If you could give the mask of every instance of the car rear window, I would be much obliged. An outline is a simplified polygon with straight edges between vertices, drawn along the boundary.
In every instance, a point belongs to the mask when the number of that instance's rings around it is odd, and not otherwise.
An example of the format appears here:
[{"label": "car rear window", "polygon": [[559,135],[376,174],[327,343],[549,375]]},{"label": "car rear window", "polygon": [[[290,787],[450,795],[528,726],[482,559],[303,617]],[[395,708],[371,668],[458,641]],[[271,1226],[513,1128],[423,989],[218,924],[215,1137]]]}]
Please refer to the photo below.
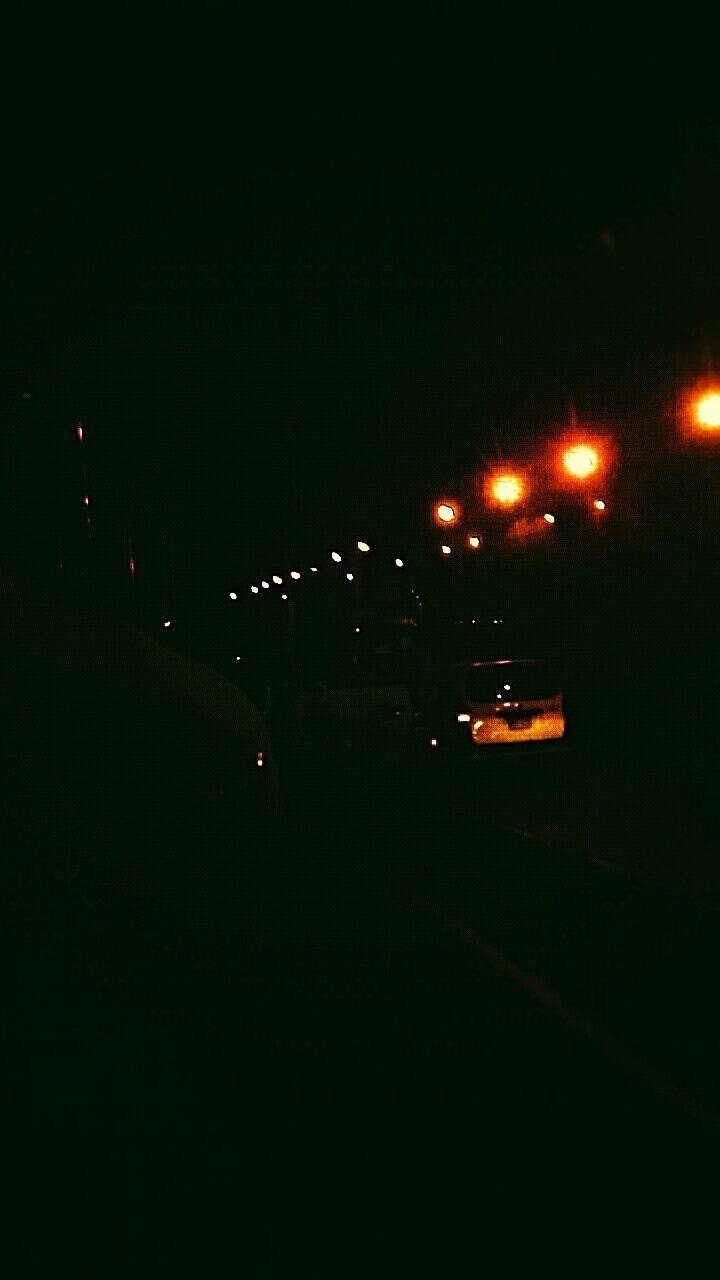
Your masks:
[{"label": "car rear window", "polygon": [[546,699],[554,697],[561,691],[557,675],[549,665],[544,663],[526,663],[518,662],[473,668],[466,677],[465,688],[466,697],[471,701],[486,702],[501,700],[523,701],[530,699]]}]

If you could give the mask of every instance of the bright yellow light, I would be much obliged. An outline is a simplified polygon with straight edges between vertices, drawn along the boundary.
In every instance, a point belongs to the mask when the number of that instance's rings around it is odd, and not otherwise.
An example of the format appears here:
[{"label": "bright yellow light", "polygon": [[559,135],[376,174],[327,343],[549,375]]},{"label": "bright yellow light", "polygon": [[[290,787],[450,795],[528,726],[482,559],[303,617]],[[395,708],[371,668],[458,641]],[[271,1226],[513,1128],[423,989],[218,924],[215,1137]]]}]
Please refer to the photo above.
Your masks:
[{"label": "bright yellow light", "polygon": [[360,552],[367,553],[370,551],[370,545],[363,541],[357,541],[357,547]]},{"label": "bright yellow light", "polygon": [[714,392],[704,396],[696,402],[695,413],[698,424],[704,428],[713,429],[720,427],[720,393]]},{"label": "bright yellow light", "polygon": [[338,552],[334,551],[330,553],[332,560],[337,563],[341,562],[342,557]]},{"label": "bright yellow light", "polygon": [[395,566],[400,569],[404,567],[404,563],[402,559],[398,557],[395,560]]},{"label": "bright yellow light", "polygon": [[566,472],[576,479],[585,479],[597,471],[599,464],[599,457],[597,451],[589,445],[579,444],[566,449],[563,455],[563,465]]},{"label": "bright yellow light", "polygon": [[264,763],[264,756],[262,751],[257,751],[257,767],[263,767]]},{"label": "bright yellow light", "polygon": [[282,583],[282,578],[278,575],[273,575],[272,582],[280,586]]},{"label": "bright yellow light", "polygon": [[269,589],[270,584],[266,580],[262,580],[261,584],[264,590],[265,589]]},{"label": "bright yellow light", "polygon": [[171,620],[165,620],[163,624],[164,628],[170,628],[171,624]]},{"label": "bright yellow light", "polygon": [[451,553],[451,549],[449,545],[443,544],[441,547],[441,553],[445,556],[449,556]]},{"label": "bright yellow light", "polygon": [[545,513],[543,518],[545,522],[551,525],[555,523],[555,516],[550,513]]},{"label": "bright yellow light", "polygon": [[492,483],[492,494],[496,501],[507,506],[514,505],[523,497],[523,485],[518,476],[510,474],[496,476]]},{"label": "bright yellow light", "polygon": [[431,738],[430,741],[430,746],[432,747],[436,747],[438,746],[438,742],[437,738]]},{"label": "bright yellow light", "polygon": [[350,572],[349,571],[346,575],[347,580],[351,583],[354,579],[354,575]]},{"label": "bright yellow light", "polygon": [[86,495],[83,500],[84,504],[86,507],[90,505],[90,500],[89,496]]},{"label": "bright yellow light", "polygon": [[232,591],[229,593],[229,597],[232,601],[236,601],[238,597],[236,592]]},{"label": "bright yellow light", "polygon": [[474,534],[470,534],[468,538],[468,544],[471,548],[476,549],[480,547],[481,543],[481,539],[479,535]]},{"label": "bright yellow light", "polygon": [[286,601],[288,598],[287,594],[286,593],[282,593],[282,597],[281,595],[282,600]]},{"label": "bright yellow light", "polygon": [[444,523],[451,523],[455,521],[456,517],[456,512],[454,507],[448,503],[439,503],[436,509],[437,518]]},{"label": "bright yellow light", "polygon": [[606,505],[605,501],[600,499],[596,499],[593,504],[595,510],[599,511],[603,511],[606,509]]},{"label": "bright yellow light", "polygon": [[83,440],[83,428],[80,422],[77,427],[77,437],[80,442],[84,441]]},{"label": "bright yellow light", "polygon": [[319,572],[318,571],[317,567],[313,566],[310,567],[310,572],[315,573]]},{"label": "bright yellow light", "polygon": [[257,594],[259,592],[259,588],[255,585],[251,585],[250,589],[253,594]]},{"label": "bright yellow light", "polygon": [[296,571],[291,571],[290,575],[292,579],[296,580],[300,579],[301,575],[300,572]]},{"label": "bright yellow light", "polygon": [[457,723],[469,723],[471,718],[469,713],[458,713],[457,718]]}]

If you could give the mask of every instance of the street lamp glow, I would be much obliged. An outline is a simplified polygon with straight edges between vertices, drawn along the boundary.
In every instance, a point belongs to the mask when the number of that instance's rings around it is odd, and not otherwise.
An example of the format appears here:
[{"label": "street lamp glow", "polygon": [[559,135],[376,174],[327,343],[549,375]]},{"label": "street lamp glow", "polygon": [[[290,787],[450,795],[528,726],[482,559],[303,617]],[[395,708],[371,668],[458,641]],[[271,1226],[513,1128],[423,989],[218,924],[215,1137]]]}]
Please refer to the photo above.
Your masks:
[{"label": "street lamp glow", "polygon": [[448,524],[454,523],[457,517],[456,508],[448,502],[442,502],[437,505],[436,510],[437,517],[440,522]]},{"label": "street lamp glow", "polygon": [[255,585],[251,585],[250,589],[253,594],[258,594],[259,590],[259,588]]},{"label": "street lamp glow", "polygon": [[163,625],[166,629],[171,627],[171,619],[170,621],[169,619],[164,621]]},{"label": "street lamp glow", "polygon": [[442,555],[447,556],[451,555],[451,547],[444,543],[441,547],[441,551]]},{"label": "street lamp glow", "polygon": [[272,581],[277,585],[282,585],[282,578],[278,575],[273,575]]},{"label": "street lamp glow", "polygon": [[229,591],[229,596],[230,600],[235,601],[237,601],[238,597],[236,592],[235,591],[231,591],[230,593]]},{"label": "street lamp glow", "polygon": [[300,579],[301,575],[300,572],[296,571],[291,571],[290,575],[292,579],[296,580]]},{"label": "street lamp glow", "polygon": [[563,455],[563,466],[568,475],[576,479],[582,480],[587,478],[598,470],[600,459],[596,449],[586,444],[577,444],[566,449]]},{"label": "street lamp glow", "polygon": [[468,538],[468,545],[473,549],[478,549],[481,544],[481,539],[479,535],[475,534],[470,534]]},{"label": "street lamp glow", "polygon": [[593,501],[593,506],[595,510],[601,512],[606,510],[606,502],[601,499],[597,499]]},{"label": "street lamp glow", "polygon": [[349,582],[351,582],[354,580],[354,576],[352,572],[348,572],[347,574],[346,572],[346,577]]},{"label": "street lamp glow", "polygon": [[505,506],[511,506],[519,502],[523,495],[523,484],[519,477],[513,474],[503,474],[495,477],[492,482],[492,494],[496,501]]},{"label": "street lamp glow", "polygon": [[396,567],[401,570],[404,566],[404,562],[400,557],[396,557],[394,562]]},{"label": "street lamp glow", "polygon": [[313,573],[317,573],[319,569],[315,566],[311,566],[310,568],[310,572]]},{"label": "street lamp glow", "polygon": [[702,396],[695,404],[695,413],[697,424],[706,429],[716,429],[720,427],[720,393],[714,392]]},{"label": "street lamp glow", "polygon": [[360,552],[367,553],[371,550],[369,544],[363,541],[357,541],[357,548]]},{"label": "street lamp glow", "polygon": [[282,600],[286,601],[288,598],[287,594],[286,593],[282,593],[282,597],[281,595]]},{"label": "street lamp glow", "polygon": [[336,551],[332,551],[331,556],[332,560],[337,563],[340,563],[342,558],[340,554]]},{"label": "street lamp glow", "polygon": [[555,519],[556,519],[554,515],[550,513],[545,513],[543,517],[544,521],[551,525],[555,523]]},{"label": "street lamp glow", "polygon": [[268,581],[264,580],[262,580],[261,585],[263,589],[269,589],[270,585]]}]

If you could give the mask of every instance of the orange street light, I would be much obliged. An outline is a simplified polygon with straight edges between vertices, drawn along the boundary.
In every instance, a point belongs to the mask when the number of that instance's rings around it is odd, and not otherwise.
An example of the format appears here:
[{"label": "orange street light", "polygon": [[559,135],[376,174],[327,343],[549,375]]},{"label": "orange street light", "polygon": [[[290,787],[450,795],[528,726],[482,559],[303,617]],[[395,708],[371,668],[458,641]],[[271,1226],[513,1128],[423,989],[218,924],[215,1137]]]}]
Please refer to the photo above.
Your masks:
[{"label": "orange street light", "polygon": [[475,534],[470,534],[468,537],[468,546],[472,549],[476,549],[480,548],[482,541],[481,535]]},{"label": "orange street light", "polygon": [[697,425],[703,430],[715,430],[720,428],[720,391],[710,391],[697,398],[694,404],[694,415]]},{"label": "orange street light", "polygon": [[596,473],[600,465],[600,457],[597,449],[587,443],[576,443],[565,449],[562,460],[564,469],[567,475],[578,480],[584,480]]},{"label": "orange street light", "polygon": [[492,478],[490,492],[495,502],[505,507],[510,507],[515,505],[523,498],[525,489],[523,482],[518,475],[511,473],[499,473]]}]

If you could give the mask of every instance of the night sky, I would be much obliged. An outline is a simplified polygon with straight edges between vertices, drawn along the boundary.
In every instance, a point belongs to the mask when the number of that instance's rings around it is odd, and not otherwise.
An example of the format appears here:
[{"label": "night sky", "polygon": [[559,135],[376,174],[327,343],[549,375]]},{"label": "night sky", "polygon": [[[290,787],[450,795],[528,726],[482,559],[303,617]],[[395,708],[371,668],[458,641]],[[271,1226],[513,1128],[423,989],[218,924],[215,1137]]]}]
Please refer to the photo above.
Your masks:
[{"label": "night sky", "polygon": [[80,492],[72,433],[79,418],[87,425],[94,523],[110,550],[132,536],[139,556],[169,563],[180,583],[222,585],[358,534],[411,546],[424,517],[425,496],[500,449],[509,452],[567,419],[569,403],[634,429],[664,384],[718,355],[720,153],[711,85],[678,49],[670,77],[646,48],[642,68],[607,16],[601,33],[578,33],[571,53],[548,31],[470,33],[469,10],[456,6],[349,7],[342,16],[312,4],[290,18],[276,9],[262,29],[239,25],[233,8],[219,4],[116,9],[102,20],[84,14],[58,32],[43,29],[42,51],[28,29],[10,46],[2,247],[3,539],[9,565],[68,555]]}]

